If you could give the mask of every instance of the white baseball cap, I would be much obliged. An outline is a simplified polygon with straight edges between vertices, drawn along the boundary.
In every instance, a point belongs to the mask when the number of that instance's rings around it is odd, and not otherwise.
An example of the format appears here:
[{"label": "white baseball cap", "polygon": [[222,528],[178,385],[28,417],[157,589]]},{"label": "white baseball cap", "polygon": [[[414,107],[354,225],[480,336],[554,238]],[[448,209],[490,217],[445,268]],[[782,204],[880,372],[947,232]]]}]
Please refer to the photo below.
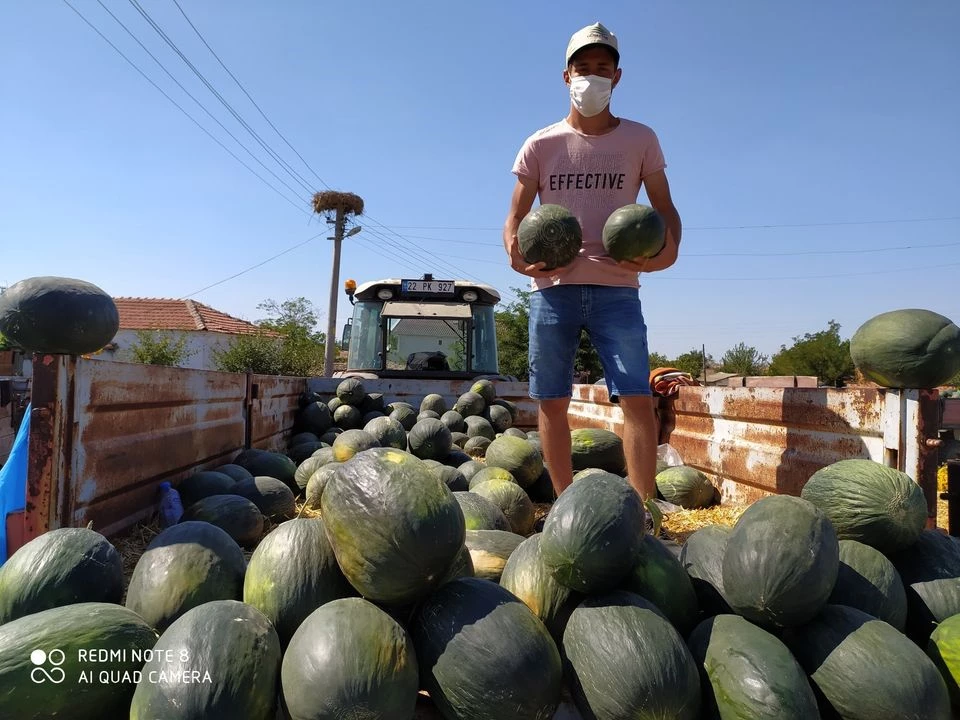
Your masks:
[{"label": "white baseball cap", "polygon": [[582,28],[573,34],[567,46],[565,65],[569,65],[570,60],[574,54],[585,47],[592,45],[604,45],[611,49],[619,60],[618,42],[616,36],[601,24],[598,22],[592,25]]}]

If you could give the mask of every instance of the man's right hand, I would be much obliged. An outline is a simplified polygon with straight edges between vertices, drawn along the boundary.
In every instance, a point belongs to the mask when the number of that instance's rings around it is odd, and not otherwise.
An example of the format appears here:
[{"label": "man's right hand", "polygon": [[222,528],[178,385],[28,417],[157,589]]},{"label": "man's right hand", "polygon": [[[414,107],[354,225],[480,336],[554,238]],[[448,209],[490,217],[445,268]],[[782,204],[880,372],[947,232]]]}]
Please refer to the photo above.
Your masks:
[{"label": "man's right hand", "polygon": [[524,259],[519,249],[519,244],[516,236],[514,234],[509,245],[510,264],[513,270],[519,273],[535,278],[548,277],[562,273],[562,268],[557,268],[549,270],[545,270],[546,264],[545,262],[530,263]]}]

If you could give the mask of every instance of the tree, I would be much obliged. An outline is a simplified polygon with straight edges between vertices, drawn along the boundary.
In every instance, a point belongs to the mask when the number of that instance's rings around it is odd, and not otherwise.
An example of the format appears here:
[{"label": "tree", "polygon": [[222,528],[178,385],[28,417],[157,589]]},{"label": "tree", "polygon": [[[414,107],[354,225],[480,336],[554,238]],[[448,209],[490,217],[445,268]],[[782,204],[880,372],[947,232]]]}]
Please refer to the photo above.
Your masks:
[{"label": "tree", "polygon": [[529,317],[529,300],[531,292],[511,287],[511,292],[518,298],[513,302],[506,305],[504,310],[495,312],[495,323],[499,357],[500,373],[517,377],[521,381],[529,381],[528,355],[529,345],[528,327]]},{"label": "tree", "polygon": [[651,371],[663,367],[671,367],[669,359],[663,354],[656,352],[649,352],[649,366]]},{"label": "tree", "polygon": [[770,375],[816,375],[824,385],[841,386],[845,380],[854,376],[855,368],[849,352],[849,340],[841,340],[839,332],[840,325],[831,319],[826,330],[793,338],[794,344],[789,348],[782,346],[780,351],[774,355],[771,361],[769,371]]},{"label": "tree", "polygon": [[172,334],[143,330],[137,330],[137,340],[128,350],[134,361],[139,363],[166,366],[178,366],[194,353],[187,349],[187,337],[182,333],[176,336]]},{"label": "tree", "polygon": [[741,342],[725,352],[721,359],[721,371],[747,376],[759,375],[763,373],[768,362],[768,358],[760,353],[756,348]]},{"label": "tree", "polygon": [[7,350],[16,349],[13,343],[0,332],[0,351]]},{"label": "tree", "polygon": [[[670,365],[675,368],[691,375],[692,377],[697,378],[701,376],[703,372],[704,362],[704,354],[702,350],[693,349],[678,356]],[[713,359],[710,355],[706,355],[706,365],[709,367],[713,365]]]},{"label": "tree", "polygon": [[299,297],[278,303],[270,298],[259,304],[257,308],[267,313],[268,317],[256,323],[262,331],[236,337],[224,349],[214,352],[215,365],[223,371],[296,376],[308,376],[320,374],[323,368],[325,334],[316,330],[319,320],[319,314],[309,299]]},{"label": "tree", "polygon": [[[517,299],[495,314],[497,340],[501,374],[513,375],[522,381],[529,381],[529,310],[531,291],[510,288]],[[586,382],[594,382],[602,376],[603,372],[599,357],[586,332],[581,332],[580,338],[574,361],[574,373],[585,373]]]}]

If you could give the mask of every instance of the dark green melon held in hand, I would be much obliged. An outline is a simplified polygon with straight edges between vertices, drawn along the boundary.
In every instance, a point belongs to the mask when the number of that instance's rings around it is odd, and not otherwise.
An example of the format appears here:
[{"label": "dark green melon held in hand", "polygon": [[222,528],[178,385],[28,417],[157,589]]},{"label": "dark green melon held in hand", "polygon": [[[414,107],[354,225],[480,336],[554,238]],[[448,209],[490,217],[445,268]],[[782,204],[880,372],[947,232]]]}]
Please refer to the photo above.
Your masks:
[{"label": "dark green melon held in hand", "polygon": [[111,342],[119,329],[119,314],[113,299],[96,285],[77,279],[58,277],[34,277],[17,282],[0,295],[0,332],[16,345],[28,352],[77,355],[95,352]]},{"label": "dark green melon held in hand", "polygon": [[602,233],[603,246],[610,257],[618,261],[631,260],[638,258],[649,258],[658,254],[664,247],[666,230],[664,221],[658,212],[650,206],[638,204],[629,204],[616,210],[610,215],[605,223]]},{"label": "dark green melon held in hand", "polygon": [[855,332],[850,341],[850,354],[855,365],[866,377],[884,387],[897,388],[933,388],[946,382],[960,371],[960,327],[942,315],[924,309],[903,309],[883,313],[868,320]]},{"label": "dark green melon held in hand", "polygon": [[552,204],[542,204],[525,216],[518,227],[517,236],[520,251],[524,259],[530,263],[545,262],[547,271],[566,266],[573,262],[582,247],[582,230],[576,218],[564,207]]}]

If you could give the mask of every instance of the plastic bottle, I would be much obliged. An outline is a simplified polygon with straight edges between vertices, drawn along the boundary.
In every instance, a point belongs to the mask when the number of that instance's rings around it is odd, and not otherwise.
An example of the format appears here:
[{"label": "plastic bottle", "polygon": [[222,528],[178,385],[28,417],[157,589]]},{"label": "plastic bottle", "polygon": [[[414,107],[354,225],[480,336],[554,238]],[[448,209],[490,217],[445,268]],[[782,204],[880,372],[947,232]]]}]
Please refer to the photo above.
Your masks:
[{"label": "plastic bottle", "polygon": [[178,523],[183,514],[182,502],[178,491],[172,487],[171,483],[165,481],[160,484],[161,499],[160,502],[160,521],[162,527],[167,528]]}]

